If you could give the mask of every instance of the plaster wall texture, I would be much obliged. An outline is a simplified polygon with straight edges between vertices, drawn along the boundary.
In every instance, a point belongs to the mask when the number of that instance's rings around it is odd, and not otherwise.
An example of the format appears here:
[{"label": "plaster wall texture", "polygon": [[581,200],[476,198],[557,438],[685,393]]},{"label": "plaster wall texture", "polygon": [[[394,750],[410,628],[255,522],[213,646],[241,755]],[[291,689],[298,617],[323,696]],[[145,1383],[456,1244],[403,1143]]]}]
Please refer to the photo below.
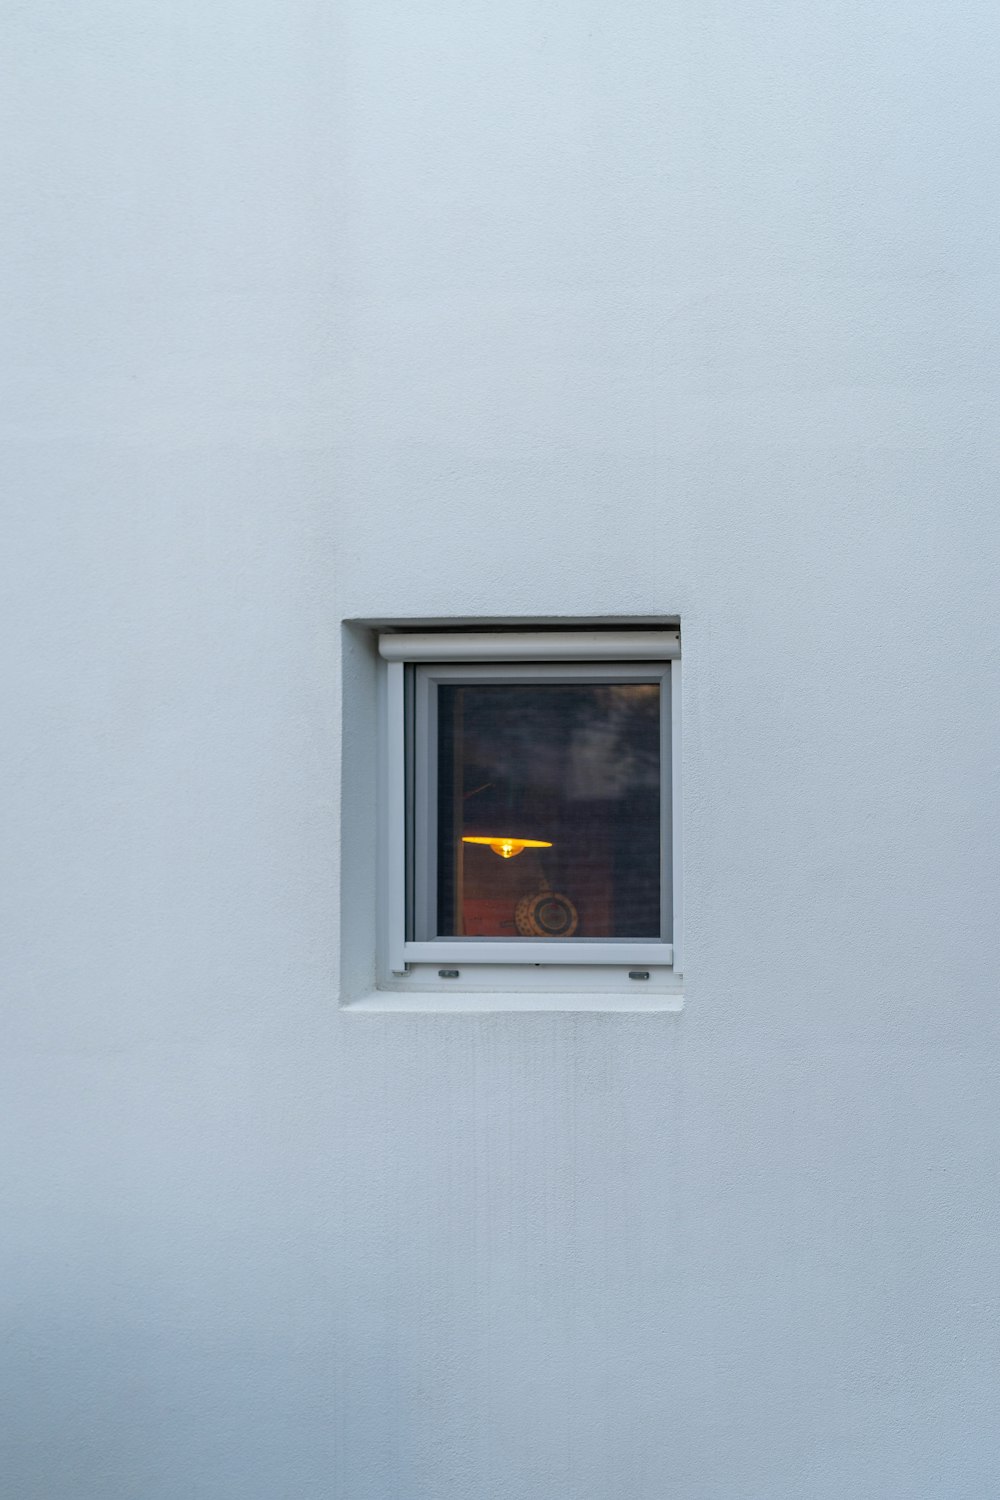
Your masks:
[{"label": "plaster wall texture", "polygon": [[[6,159],[5,715],[3,1399],[4,1489],[24,1500],[983,1500],[1000,1492],[997,1418],[997,670],[998,14],[988,0],[795,3],[308,0],[51,3],[9,12]],[[338,912],[367,921],[371,870],[348,776],[343,892],[339,878],[342,619],[681,615],[685,650],[686,1000],[680,1015],[353,1015],[337,1012]],[[367,755],[363,718],[344,729],[349,766]]]}]

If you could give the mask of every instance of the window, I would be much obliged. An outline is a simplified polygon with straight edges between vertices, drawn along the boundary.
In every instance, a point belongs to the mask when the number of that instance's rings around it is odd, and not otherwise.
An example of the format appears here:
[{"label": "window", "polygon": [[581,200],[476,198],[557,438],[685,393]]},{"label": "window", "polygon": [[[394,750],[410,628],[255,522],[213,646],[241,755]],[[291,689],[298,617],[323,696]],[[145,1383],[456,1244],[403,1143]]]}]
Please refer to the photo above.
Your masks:
[{"label": "window", "polygon": [[500,989],[556,988],[615,989],[669,985],[679,966],[679,839],[676,764],[679,706],[679,631],[639,630],[382,634],[378,643],[386,674],[385,979],[393,983]]}]

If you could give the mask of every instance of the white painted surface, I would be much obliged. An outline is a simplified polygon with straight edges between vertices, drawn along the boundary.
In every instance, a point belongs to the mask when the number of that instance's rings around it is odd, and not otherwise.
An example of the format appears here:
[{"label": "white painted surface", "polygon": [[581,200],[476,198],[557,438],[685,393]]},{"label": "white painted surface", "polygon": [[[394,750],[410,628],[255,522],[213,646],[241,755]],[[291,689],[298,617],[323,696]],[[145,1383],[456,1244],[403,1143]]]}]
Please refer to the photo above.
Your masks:
[{"label": "white painted surface", "polygon": [[[4,1483],[17,1500],[584,1500],[983,1500],[1000,1492],[995,1386],[997,1334],[996,579],[998,545],[996,80],[999,24],[994,4],[511,3],[54,3],[8,15],[6,481],[4,1010]],[[686,996],[678,1015],[338,1015],[339,620],[677,616],[684,621]],[[363,665],[348,631],[344,755],[353,777],[374,776]],[[371,862],[349,797],[345,932],[370,922]],[[348,987],[365,988],[366,947],[346,948]]]}]

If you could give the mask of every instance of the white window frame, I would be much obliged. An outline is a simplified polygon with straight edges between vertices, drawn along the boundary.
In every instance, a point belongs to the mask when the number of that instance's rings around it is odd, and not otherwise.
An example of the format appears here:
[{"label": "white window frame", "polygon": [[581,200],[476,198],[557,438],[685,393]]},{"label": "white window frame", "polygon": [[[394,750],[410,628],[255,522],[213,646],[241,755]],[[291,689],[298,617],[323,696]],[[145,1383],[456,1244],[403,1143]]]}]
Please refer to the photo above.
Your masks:
[{"label": "white window frame", "polygon": [[[443,990],[456,970],[472,987],[496,989],[596,988],[634,989],[640,977],[662,982],[680,976],[682,945],[680,774],[680,638],[678,630],[593,630],[580,631],[395,633],[379,636],[379,654],[383,662],[386,741],[384,756],[382,922],[384,937],[381,977],[393,987],[414,977]],[[428,734],[430,697],[439,683],[470,684],[492,680],[514,682],[578,679],[585,681],[659,681],[662,686],[661,744],[670,769],[661,789],[661,827],[670,837],[662,843],[665,898],[661,931],[669,929],[670,939],[551,939],[438,937],[420,940],[407,937],[408,820],[413,819],[415,849],[421,835],[428,866],[418,884],[432,890],[434,792],[415,787],[412,777],[414,734],[422,734],[428,764],[436,760]],[[407,708],[407,667],[414,667],[410,717]]]}]

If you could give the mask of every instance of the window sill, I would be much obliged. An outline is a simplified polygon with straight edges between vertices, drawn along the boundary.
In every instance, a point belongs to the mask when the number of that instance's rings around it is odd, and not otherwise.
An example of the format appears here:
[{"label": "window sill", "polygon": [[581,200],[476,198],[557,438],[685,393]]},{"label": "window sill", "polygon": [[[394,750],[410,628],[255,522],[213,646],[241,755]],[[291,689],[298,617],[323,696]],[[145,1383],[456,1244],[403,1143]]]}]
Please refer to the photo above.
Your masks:
[{"label": "window sill", "polygon": [[682,1012],[684,1004],[683,994],[679,991],[653,991],[645,995],[628,993],[543,993],[473,990],[399,992],[378,990],[341,1004],[340,1011],[345,1014],[399,1013],[484,1014],[540,1012],[544,1013],[657,1014]]}]

